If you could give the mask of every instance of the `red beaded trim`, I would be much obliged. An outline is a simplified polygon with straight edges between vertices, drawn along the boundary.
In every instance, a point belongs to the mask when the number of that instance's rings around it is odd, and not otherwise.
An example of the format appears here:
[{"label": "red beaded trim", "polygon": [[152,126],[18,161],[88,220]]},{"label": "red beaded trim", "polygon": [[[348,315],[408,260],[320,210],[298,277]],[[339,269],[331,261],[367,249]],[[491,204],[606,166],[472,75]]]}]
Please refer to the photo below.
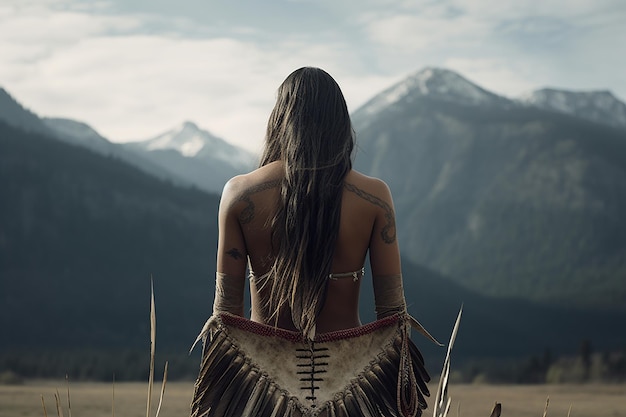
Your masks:
[{"label": "red beaded trim", "polygon": [[[304,339],[301,333],[280,328],[252,321],[240,316],[221,313],[219,317],[222,323],[228,326],[233,326],[245,331],[263,336],[274,337],[278,337],[293,342],[302,342]],[[319,334],[315,338],[315,342],[326,342],[335,341],[362,336],[373,332],[381,328],[389,326],[398,322],[401,317],[397,314],[357,327]]]},{"label": "red beaded trim", "polygon": [[240,316],[222,313],[219,316],[224,325],[236,327],[245,331],[263,336],[278,337],[293,342],[302,342],[303,338],[300,333],[252,321]]},{"label": "red beaded trim", "polygon": [[373,332],[381,328],[387,327],[398,322],[400,318],[397,314],[392,315],[384,318],[358,327],[346,329],[320,334],[315,337],[315,341],[320,342],[328,342],[352,338],[362,336]]}]

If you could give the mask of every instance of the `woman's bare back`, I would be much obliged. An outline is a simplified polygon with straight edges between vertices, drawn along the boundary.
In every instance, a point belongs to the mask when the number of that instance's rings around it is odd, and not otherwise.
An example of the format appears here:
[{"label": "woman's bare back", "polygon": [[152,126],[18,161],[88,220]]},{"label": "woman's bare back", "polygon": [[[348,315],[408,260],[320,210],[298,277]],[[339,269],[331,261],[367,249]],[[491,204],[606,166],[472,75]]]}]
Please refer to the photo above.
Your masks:
[{"label": "woman's bare back", "polygon": [[[363,266],[369,249],[371,269],[374,276],[385,276],[401,274],[400,259],[396,238],[395,219],[391,195],[385,183],[352,170],[345,177],[341,206],[340,224],[331,267],[331,274],[356,273],[356,281],[354,275],[329,279],[325,303],[315,325],[319,333],[359,326],[358,301]],[[263,287],[265,276],[273,262],[270,221],[280,200],[279,191],[284,172],[282,162],[276,161],[247,174],[233,178],[225,187],[220,208],[220,236],[218,244],[218,272],[244,280],[248,260],[253,276],[251,280],[251,319],[260,323],[275,324],[263,307],[269,296],[270,285]],[[289,311],[283,311],[278,321],[278,327],[295,330]]]}]

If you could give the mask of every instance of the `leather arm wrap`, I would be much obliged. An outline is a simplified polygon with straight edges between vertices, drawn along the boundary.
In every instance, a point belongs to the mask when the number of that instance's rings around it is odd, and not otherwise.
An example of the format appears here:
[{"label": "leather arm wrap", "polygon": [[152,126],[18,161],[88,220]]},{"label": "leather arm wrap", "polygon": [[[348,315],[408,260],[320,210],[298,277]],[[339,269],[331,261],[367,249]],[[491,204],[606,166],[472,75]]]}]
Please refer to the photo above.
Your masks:
[{"label": "leather arm wrap", "polygon": [[382,276],[373,276],[373,287],[375,299],[375,309],[377,316],[377,320],[396,313],[406,312],[406,305],[402,282],[402,274],[396,274],[398,275]]},{"label": "leather arm wrap", "polygon": [[226,312],[243,317],[244,311],[244,302],[243,298],[244,294],[244,290],[245,278],[241,277],[231,276],[220,272],[216,272],[215,291],[215,297],[213,307],[213,315],[224,312]]}]

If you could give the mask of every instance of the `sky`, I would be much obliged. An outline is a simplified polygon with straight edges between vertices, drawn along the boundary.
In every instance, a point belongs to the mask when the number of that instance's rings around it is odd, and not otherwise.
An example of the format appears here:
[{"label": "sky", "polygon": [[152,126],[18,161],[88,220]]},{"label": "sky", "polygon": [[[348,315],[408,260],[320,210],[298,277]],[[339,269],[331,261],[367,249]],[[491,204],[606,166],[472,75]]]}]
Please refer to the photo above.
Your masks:
[{"label": "sky", "polygon": [[576,91],[609,90],[624,102],[626,97],[626,0],[181,0],[0,0],[0,85],[29,110],[46,117],[63,117],[85,122],[113,142],[149,139],[188,120],[232,143],[257,152],[261,147],[267,119],[273,106],[277,87],[291,71],[303,66],[318,66],[328,71],[341,86],[351,112],[389,86],[426,67],[450,68],[489,91],[512,98],[546,86]]}]

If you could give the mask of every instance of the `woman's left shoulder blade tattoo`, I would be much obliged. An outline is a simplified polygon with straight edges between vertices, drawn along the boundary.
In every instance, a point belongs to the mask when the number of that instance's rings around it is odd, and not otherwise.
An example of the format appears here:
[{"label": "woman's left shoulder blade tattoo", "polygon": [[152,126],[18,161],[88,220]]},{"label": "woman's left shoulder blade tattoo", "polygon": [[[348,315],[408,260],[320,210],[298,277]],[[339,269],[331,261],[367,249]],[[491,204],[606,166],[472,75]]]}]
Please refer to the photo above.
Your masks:
[{"label": "woman's left shoulder blade tattoo", "polygon": [[349,191],[354,193],[358,196],[371,203],[383,209],[385,214],[386,223],[381,232],[381,237],[384,242],[388,244],[394,243],[396,239],[396,230],[394,213],[392,207],[385,201],[349,183],[345,183],[345,188]]}]

